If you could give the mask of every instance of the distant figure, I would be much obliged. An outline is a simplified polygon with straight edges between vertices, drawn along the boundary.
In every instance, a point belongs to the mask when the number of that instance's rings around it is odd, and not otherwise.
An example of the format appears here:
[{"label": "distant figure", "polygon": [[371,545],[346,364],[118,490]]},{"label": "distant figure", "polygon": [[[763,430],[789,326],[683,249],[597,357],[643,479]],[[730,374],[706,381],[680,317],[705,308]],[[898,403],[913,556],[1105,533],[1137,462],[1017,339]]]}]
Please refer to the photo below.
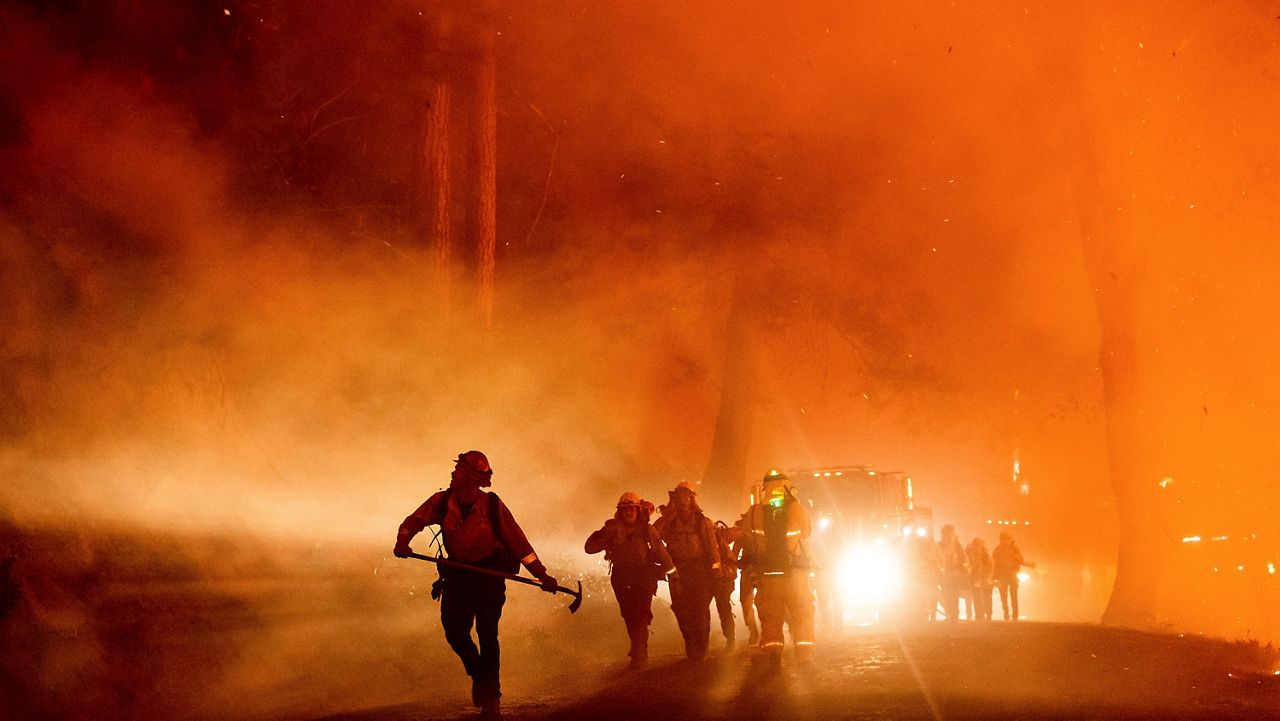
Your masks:
[{"label": "distant figure", "polygon": [[585,544],[585,552],[591,555],[603,551],[610,564],[610,581],[630,638],[630,670],[642,669],[647,661],[649,627],[652,620],[651,603],[657,589],[658,579],[674,569],[674,565],[656,530],[648,523],[654,506],[632,492],[625,492],[618,501],[614,517],[606,521],[603,527],[590,535]]},{"label": "distant figure", "polygon": [[1018,548],[1010,532],[1000,532],[999,543],[992,553],[994,583],[1000,595],[1004,619],[1016,621],[1019,617],[1018,600],[1019,579],[1018,574],[1021,566],[1026,565],[1021,552]]},{"label": "distant figure", "polygon": [[684,640],[686,657],[696,661],[705,657],[709,641],[710,606],[719,577],[721,564],[712,521],[704,515],[696,502],[696,493],[688,482],[681,482],[669,495],[668,503],[661,508],[663,514],[654,524],[675,565],[675,571],[669,578],[672,607]]},{"label": "distant figure", "polygon": [[751,539],[747,527],[750,511],[743,513],[733,527],[731,553],[739,569],[739,603],[742,610],[744,622],[749,632],[748,646],[756,646],[759,642],[759,631],[755,606],[755,597],[760,575],[751,555]]},{"label": "distant figure", "polygon": [[[492,471],[486,455],[473,449],[458,456],[448,489],[435,493],[401,523],[393,553],[402,558],[412,553],[410,541],[428,525],[440,525],[445,549],[450,560],[513,574],[522,563],[542,584],[543,591],[554,593],[558,587],[556,579],[549,574],[509,510],[495,494],[480,490],[491,485]],[[447,641],[472,679],[472,703],[482,708],[482,718],[500,718],[500,656],[498,626],[505,600],[505,580],[456,568],[440,566],[441,621]],[[479,643],[478,649],[470,633],[474,624]]]},{"label": "distant figure", "polygon": [[971,603],[969,613],[970,618],[983,621],[990,621],[992,617],[993,563],[991,555],[987,550],[983,539],[975,537],[966,549],[970,570],[969,580]]},{"label": "distant figure", "polygon": [[736,627],[732,604],[732,597],[738,574],[738,566],[731,548],[735,529],[729,527],[722,521],[717,521],[714,526],[719,555],[721,560],[720,573],[714,585],[713,596],[725,642],[725,653],[734,651],[736,644]]},{"label": "distant figure", "polygon": [[967,556],[963,547],[957,538],[954,526],[949,524],[942,527],[940,540],[938,544],[942,562],[942,579],[941,588],[942,604],[948,622],[959,621],[959,600],[967,589],[969,572]]},{"label": "distant figure", "polygon": [[908,580],[908,599],[904,612],[909,623],[916,623],[934,620],[940,595],[939,591],[942,574],[942,560],[938,545],[931,538],[920,535],[913,534],[904,538],[904,551],[910,576]]},{"label": "distant figure", "polygon": [[773,664],[779,664],[784,643],[783,626],[785,621],[795,645],[797,660],[802,664],[808,663],[812,655],[814,639],[814,596],[809,584],[810,563],[801,542],[811,534],[810,518],[803,504],[793,494],[787,476],[772,470],[764,479],[763,491],[756,504],[752,506],[747,525],[752,541],[752,558],[759,571],[759,585],[756,601],[761,627],[761,645]]}]

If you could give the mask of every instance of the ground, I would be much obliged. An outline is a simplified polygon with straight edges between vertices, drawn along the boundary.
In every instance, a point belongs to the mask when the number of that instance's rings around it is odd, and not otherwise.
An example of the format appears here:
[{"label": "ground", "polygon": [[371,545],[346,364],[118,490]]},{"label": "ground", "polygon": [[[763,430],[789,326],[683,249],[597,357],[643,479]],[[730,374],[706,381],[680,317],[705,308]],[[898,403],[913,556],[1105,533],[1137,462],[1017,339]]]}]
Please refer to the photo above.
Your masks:
[{"label": "ground", "polygon": [[[0,527],[0,550],[15,560],[0,586],[0,719],[336,721],[398,721],[473,718],[467,679],[439,631],[438,606],[427,593],[436,571],[431,564],[391,557],[389,544],[286,543],[243,534],[217,535],[114,529],[78,531]],[[779,671],[763,664],[754,648],[721,653],[719,629],[712,630],[713,654],[701,664],[687,664],[665,593],[655,600],[651,666],[640,672],[625,671],[627,638],[601,565],[582,555],[576,540],[548,553],[548,566],[583,582],[586,599],[576,615],[566,611],[569,599],[526,586],[510,585],[502,622],[504,706],[510,719],[796,719],[1129,718],[1280,719],[1280,652],[1258,643],[1037,621],[933,624],[901,632],[881,627],[855,627],[819,637],[813,665],[801,669],[788,651]]]},{"label": "ground", "polygon": [[[1280,676],[1272,675],[1269,650],[1257,646],[1080,625],[996,622],[985,624],[936,625],[904,633],[871,629],[856,630],[820,645],[811,666],[801,667],[788,651],[779,670],[771,667],[756,649],[747,649],[692,664],[675,655],[657,659],[643,672],[627,673],[620,662],[609,663],[603,674],[561,680],[536,692],[507,694],[506,717],[514,719],[944,719],[991,718],[1224,719],[1280,718]],[[474,717],[475,712],[460,704],[448,709],[433,701],[324,717],[325,721],[393,721]]]}]

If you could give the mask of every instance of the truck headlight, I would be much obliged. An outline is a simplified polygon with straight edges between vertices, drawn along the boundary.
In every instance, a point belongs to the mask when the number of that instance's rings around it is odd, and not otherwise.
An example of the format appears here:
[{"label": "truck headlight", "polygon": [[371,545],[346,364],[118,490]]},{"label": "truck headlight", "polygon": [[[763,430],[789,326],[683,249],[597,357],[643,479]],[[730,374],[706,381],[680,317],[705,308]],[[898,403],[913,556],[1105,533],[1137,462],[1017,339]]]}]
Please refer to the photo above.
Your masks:
[{"label": "truck headlight", "polygon": [[903,572],[898,557],[887,547],[867,544],[854,546],[847,550],[837,567],[839,588],[843,597],[850,600],[877,602],[889,600],[897,597],[901,590],[903,582]]}]

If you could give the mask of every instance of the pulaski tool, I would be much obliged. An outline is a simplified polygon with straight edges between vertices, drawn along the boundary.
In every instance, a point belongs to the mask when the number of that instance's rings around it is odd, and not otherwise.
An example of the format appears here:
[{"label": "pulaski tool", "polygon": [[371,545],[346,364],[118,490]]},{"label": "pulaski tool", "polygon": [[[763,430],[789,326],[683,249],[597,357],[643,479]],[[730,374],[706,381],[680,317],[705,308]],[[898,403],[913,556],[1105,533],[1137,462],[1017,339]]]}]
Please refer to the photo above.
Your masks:
[{"label": "pulaski tool", "polygon": [[[429,562],[442,566],[490,576],[500,578],[541,588],[542,584],[536,580],[513,573],[509,573],[462,563],[445,558],[428,556],[416,553],[409,553],[407,557]],[[560,586],[556,589],[556,593],[563,593],[575,598],[567,608],[572,613],[576,613],[582,602],[582,591],[581,582],[577,581],[577,591]]]}]

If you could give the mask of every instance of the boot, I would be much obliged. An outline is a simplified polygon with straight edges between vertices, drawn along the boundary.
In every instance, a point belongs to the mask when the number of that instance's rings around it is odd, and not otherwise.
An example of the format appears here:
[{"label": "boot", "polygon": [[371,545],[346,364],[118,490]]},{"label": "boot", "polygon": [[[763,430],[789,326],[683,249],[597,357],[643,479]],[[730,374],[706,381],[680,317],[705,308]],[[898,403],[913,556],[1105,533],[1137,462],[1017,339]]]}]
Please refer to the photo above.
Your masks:
[{"label": "boot", "polygon": [[807,667],[812,664],[813,652],[813,645],[811,644],[797,644],[795,647],[795,656],[798,664],[803,667]]},{"label": "boot", "polygon": [[485,719],[501,719],[502,717],[500,702],[499,698],[493,698],[482,702],[480,718]]},{"label": "boot", "polygon": [[749,629],[749,636],[748,645],[753,647],[758,645],[759,641],[759,633],[757,628],[753,627]]}]

